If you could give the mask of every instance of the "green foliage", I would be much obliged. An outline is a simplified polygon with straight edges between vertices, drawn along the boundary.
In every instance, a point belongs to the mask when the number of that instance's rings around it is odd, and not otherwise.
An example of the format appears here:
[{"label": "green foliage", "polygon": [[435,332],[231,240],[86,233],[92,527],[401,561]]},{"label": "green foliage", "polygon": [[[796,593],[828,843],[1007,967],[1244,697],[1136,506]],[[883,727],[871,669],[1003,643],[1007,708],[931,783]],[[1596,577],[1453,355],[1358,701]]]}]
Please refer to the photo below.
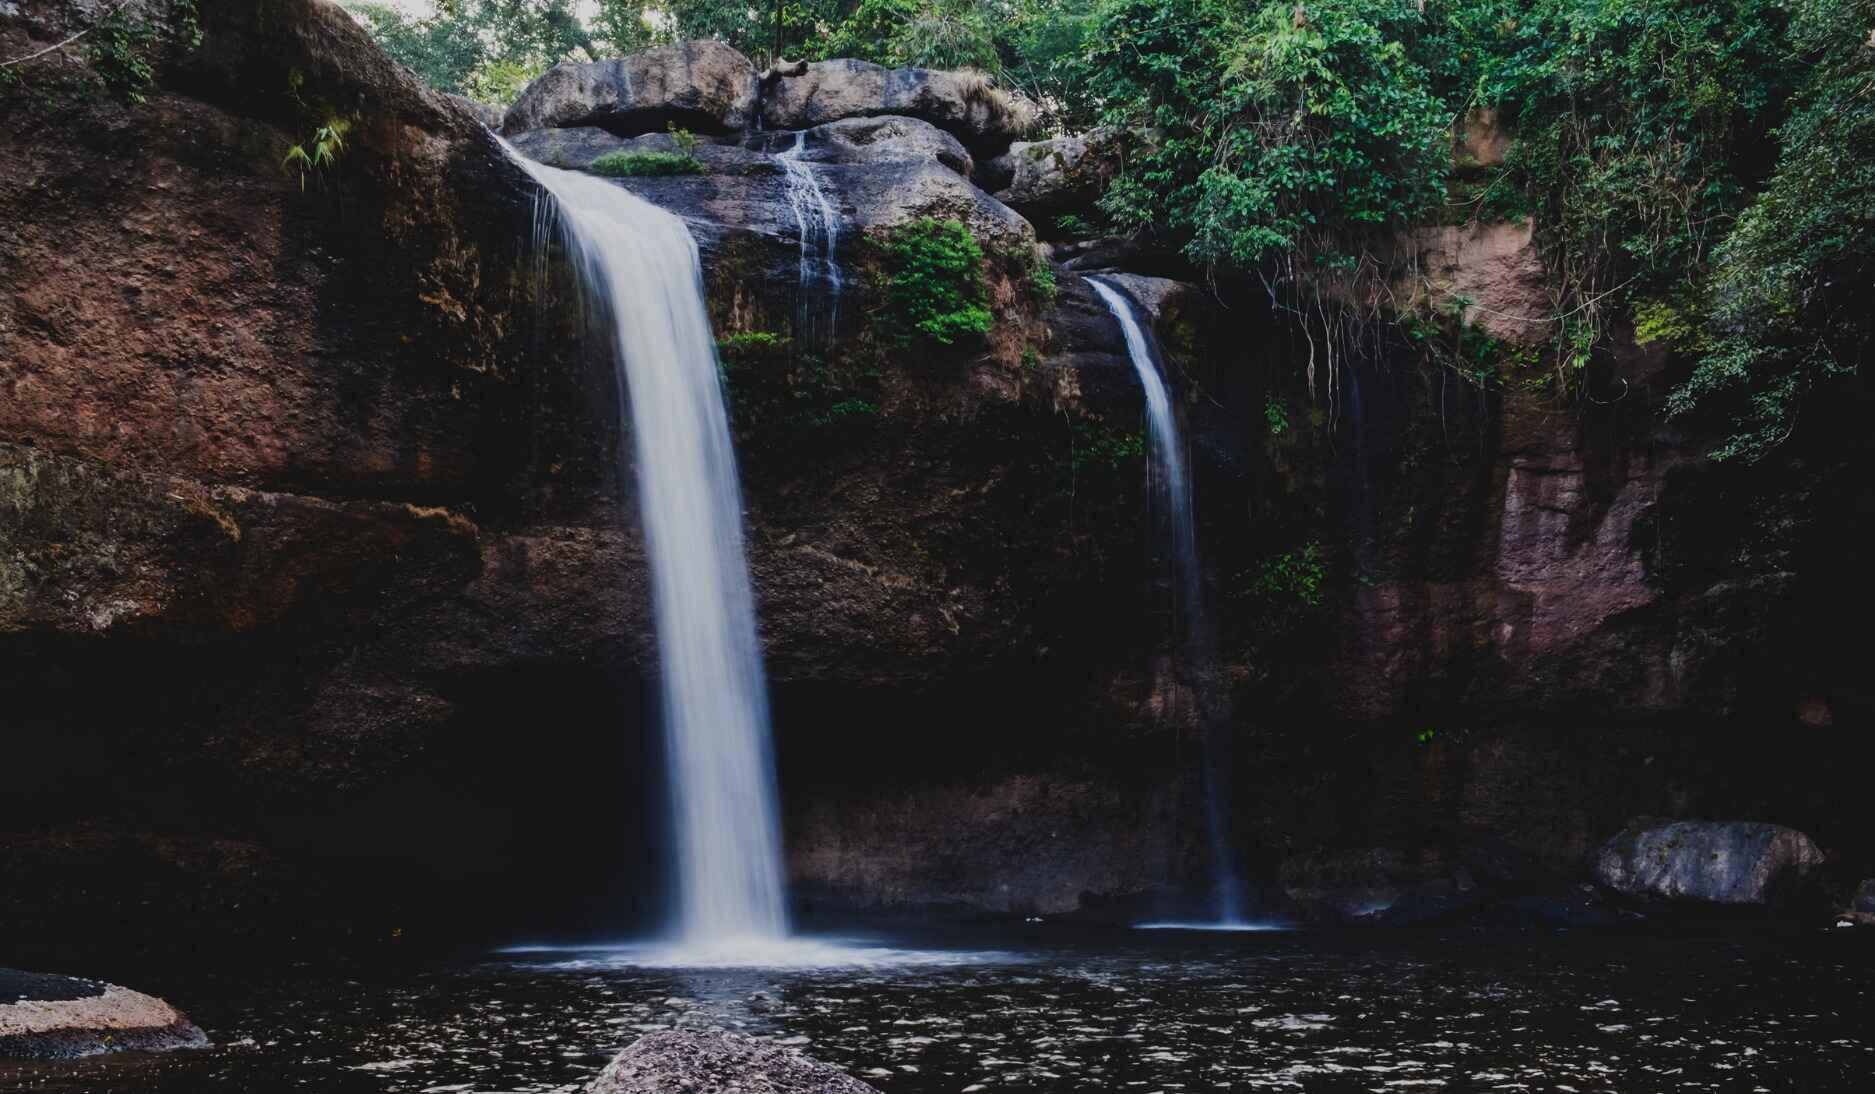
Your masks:
[{"label": "green foliage", "polygon": [[127,102],[142,103],[154,81],[152,48],[158,40],[158,28],[121,6],[99,23],[85,39],[86,60],[110,94]]},{"label": "green foliage", "polygon": [[1223,0],[1117,0],[1106,7],[1094,58],[1099,80],[1112,94],[1107,120],[1154,135],[1104,197],[1102,208],[1121,228],[1168,234],[1197,262],[1245,271],[1271,263],[1293,273],[1310,266],[1346,268],[1356,265],[1377,232],[1406,225],[1441,199],[1446,168],[1448,109],[1432,92],[1431,76],[1407,48],[1421,22],[1410,0],[1329,0],[1301,7],[1285,1],[1245,7]]},{"label": "green foliage", "polygon": [[1319,542],[1310,542],[1297,548],[1266,558],[1257,569],[1248,574],[1245,591],[1253,598],[1270,605],[1278,606],[1316,608],[1324,601],[1327,572]]},{"label": "green foliage", "polygon": [[977,68],[992,72],[1001,66],[989,5],[973,0],[861,0],[848,17],[813,50],[820,57],[854,57],[893,67]]},{"label": "green foliage", "polygon": [[672,176],[704,173],[705,165],[690,154],[647,150],[643,151],[617,151],[600,156],[591,163],[588,169],[591,173],[612,177],[655,176]]},{"label": "green foliage", "polygon": [[651,43],[648,27],[617,41],[608,41],[583,19],[574,0],[441,0],[430,15],[412,14],[401,7],[376,0],[343,0],[345,8],[360,20],[380,47],[432,87],[499,105],[508,105],[534,77],[563,59],[593,59]]},{"label": "green foliage", "polygon": [[1054,227],[1057,234],[1068,239],[1081,239],[1090,238],[1098,233],[1096,228],[1085,217],[1072,213],[1067,213],[1054,218]]},{"label": "green foliage", "polygon": [[1875,4],[1865,0],[1802,0],[1793,6],[1792,46],[1808,72],[1789,120],[1776,133],[1782,149],[1775,171],[1718,249],[1708,289],[1709,325],[1715,332],[1691,377],[1671,395],[1670,408],[1681,415],[1702,409],[1726,416],[1730,433],[1713,454],[1719,458],[1758,459],[1791,435],[1808,400],[1844,386],[1858,371],[1875,340],[1868,293],[1875,282],[1875,50],[1866,45],[1867,28],[1875,24]]},{"label": "green foliage", "polygon": [[696,150],[700,142],[698,137],[688,129],[682,128],[670,122],[667,126],[667,132],[676,146],[678,151],[681,155],[694,158]]},{"label": "green foliage", "polygon": [[303,192],[308,175],[323,178],[326,171],[336,166],[338,159],[345,149],[345,139],[350,129],[350,122],[340,118],[331,118],[323,125],[316,128],[309,141],[291,146],[282,162],[282,169],[298,172],[300,187]]},{"label": "green foliage", "polygon": [[1520,15],[1506,14],[1478,67],[1476,94],[1496,107],[1516,135],[1506,172],[1535,215],[1548,269],[1563,287],[1555,357],[1563,373],[1582,368],[1609,334],[1611,321],[1632,301],[1664,299],[1702,271],[1715,245],[1747,199],[1749,186],[1765,155],[1764,138],[1781,111],[1791,75],[1782,55],[1786,0],[1549,0]]},{"label": "green foliage", "polygon": [[726,336],[718,341],[719,360],[731,417],[737,429],[745,433],[780,432],[792,435],[811,434],[872,419],[878,412],[878,403],[856,388],[817,354],[795,355],[789,338],[769,332],[746,332]]},{"label": "green foliage", "polygon": [[1033,259],[1026,280],[1031,295],[1042,308],[1053,307],[1058,295],[1058,283],[1054,269],[1047,259],[1038,254]]},{"label": "green foliage", "polygon": [[994,320],[987,306],[982,269],[984,254],[966,227],[959,221],[924,217],[894,228],[882,241],[885,309],[895,335],[902,341],[921,341],[947,346],[961,339],[988,333]]},{"label": "green foliage", "polygon": [[1077,475],[1090,469],[1118,471],[1145,456],[1147,442],[1145,432],[1140,429],[1126,431],[1112,429],[1085,421],[1076,421],[1070,435],[1070,470]]},{"label": "green foliage", "polygon": [[1264,411],[1265,421],[1271,436],[1278,436],[1288,432],[1290,425],[1285,407],[1281,401],[1273,396],[1266,398]]}]

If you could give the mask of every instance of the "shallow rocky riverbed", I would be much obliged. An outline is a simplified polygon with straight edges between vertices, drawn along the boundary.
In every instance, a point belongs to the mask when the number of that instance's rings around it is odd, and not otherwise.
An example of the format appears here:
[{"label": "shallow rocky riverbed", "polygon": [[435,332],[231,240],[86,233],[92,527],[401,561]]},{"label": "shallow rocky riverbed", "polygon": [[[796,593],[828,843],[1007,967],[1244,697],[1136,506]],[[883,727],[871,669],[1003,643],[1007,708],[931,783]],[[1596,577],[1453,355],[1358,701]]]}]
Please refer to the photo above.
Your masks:
[{"label": "shallow rocky riverbed", "polygon": [[422,968],[339,973],[306,966],[263,979],[192,971],[147,981],[208,1028],[214,1048],[159,1056],[130,1054],[57,1064],[0,1066],[0,1089],[67,1091],[318,1090],[340,1092],[578,1091],[627,1043],[658,1028],[727,1027],[793,1044],[887,1092],[1068,1090],[1862,1091],[1875,1067],[1875,934],[1845,930],[1751,936],[1664,937],[1596,932],[1185,935],[1179,932],[1077,933],[1045,926],[995,935],[874,939],[847,967],[752,970],[642,967],[643,951],[556,948],[508,952]]}]

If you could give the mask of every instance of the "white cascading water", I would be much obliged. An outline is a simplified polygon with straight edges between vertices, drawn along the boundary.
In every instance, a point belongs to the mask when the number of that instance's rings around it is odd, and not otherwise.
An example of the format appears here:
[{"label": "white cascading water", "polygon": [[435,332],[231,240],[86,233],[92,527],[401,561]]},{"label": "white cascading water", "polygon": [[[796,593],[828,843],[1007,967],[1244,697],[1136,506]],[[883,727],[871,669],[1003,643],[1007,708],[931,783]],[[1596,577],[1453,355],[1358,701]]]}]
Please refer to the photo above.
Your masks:
[{"label": "white cascading water", "polygon": [[[811,344],[828,340],[835,334],[843,279],[835,258],[841,220],[811,165],[804,159],[806,131],[796,132],[793,144],[776,157],[784,167],[787,199],[796,221],[799,236],[798,319],[805,341]],[[826,289],[827,313],[823,327],[814,314],[816,298],[815,287],[824,282]]]},{"label": "white cascading water", "polygon": [[[1097,276],[1086,279],[1120,324],[1129,356],[1145,393],[1150,449],[1149,473],[1154,500],[1162,504],[1173,547],[1174,610],[1187,667],[1205,675],[1209,652],[1202,606],[1191,487],[1182,439],[1168,392],[1143,332],[1126,297]],[[1228,777],[1216,755],[1207,755],[1207,773],[1209,818],[1216,872],[1216,899],[1219,922],[1208,926],[1243,929],[1240,889],[1231,864],[1233,858],[1228,837]],[[1205,726],[1208,741],[1219,727]]]},{"label": "white cascading water", "polygon": [[622,414],[629,412],[653,592],[674,831],[679,927],[684,943],[717,950],[778,940],[787,934],[780,831],[767,699],[741,527],[741,495],[695,242],[682,220],[606,180],[537,164],[509,149],[510,156],[552,196],[554,215],[536,217],[537,233],[555,229],[573,262],[587,301],[609,318],[614,332]]}]

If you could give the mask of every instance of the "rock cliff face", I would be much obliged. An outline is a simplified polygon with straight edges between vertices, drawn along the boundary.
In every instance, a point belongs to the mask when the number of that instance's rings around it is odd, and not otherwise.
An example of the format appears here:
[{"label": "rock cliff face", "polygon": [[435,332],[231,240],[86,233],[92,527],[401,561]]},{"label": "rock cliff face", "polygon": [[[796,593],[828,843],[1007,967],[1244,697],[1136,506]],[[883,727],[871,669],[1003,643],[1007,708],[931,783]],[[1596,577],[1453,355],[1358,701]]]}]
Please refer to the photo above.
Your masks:
[{"label": "rock cliff face", "polygon": [[[647,598],[610,362],[593,352],[558,255],[534,248],[535,192],[467,107],[420,88],[324,0],[257,5],[203,5],[203,42],[164,60],[146,103],[130,106],[51,78],[8,93],[0,126],[0,280],[0,734],[15,759],[0,778],[0,939],[81,933],[142,905],[154,930],[417,929],[426,897],[471,929],[607,925],[656,908],[658,798]],[[678,151],[666,123],[698,130],[702,173],[619,182],[685,217],[698,239],[736,427],[797,892],[834,908],[938,905],[1058,915],[1193,882],[1207,867],[1190,686],[1170,656],[1169,589],[1145,511],[1140,398],[1116,325],[1073,269],[1042,290],[1032,221],[1083,203],[1098,161],[1076,145],[1071,179],[991,168],[1021,133],[1020,107],[960,76],[832,62],[765,79],[724,46],[695,43],[544,76],[504,118],[504,133],[526,155],[576,170],[613,151]],[[1749,815],[1804,827],[1830,852],[1868,855],[1818,758],[1857,755],[1833,725],[1866,715],[1852,672],[1799,625],[1839,561],[1818,545],[1864,495],[1845,466],[1819,464],[1802,499],[1713,473],[1657,409],[1671,363],[1637,352],[1571,406],[1534,387],[1542,353],[1483,383],[1391,343],[1303,389],[1311,344],[1257,297],[1123,273],[1115,278],[1147,311],[1192,439],[1203,552],[1237,738],[1237,840],[1246,874],[1297,894],[1397,890],[1450,875],[1482,833],[1545,870],[1577,874],[1630,815]],[[960,219],[980,242],[995,327],[982,342],[944,351],[908,348],[879,311],[880,234],[922,215]],[[1456,229],[1428,240],[1425,290],[1516,315],[1538,305],[1527,235]],[[58,40],[74,22],[69,4],[28,2],[0,23],[6,53]],[[354,119],[340,162],[303,181],[279,165],[329,115]],[[800,186],[813,183],[838,222],[804,251]],[[1798,728],[1813,745],[1765,759],[1756,734]],[[1136,250],[1075,246],[1074,268],[1102,268]]]}]

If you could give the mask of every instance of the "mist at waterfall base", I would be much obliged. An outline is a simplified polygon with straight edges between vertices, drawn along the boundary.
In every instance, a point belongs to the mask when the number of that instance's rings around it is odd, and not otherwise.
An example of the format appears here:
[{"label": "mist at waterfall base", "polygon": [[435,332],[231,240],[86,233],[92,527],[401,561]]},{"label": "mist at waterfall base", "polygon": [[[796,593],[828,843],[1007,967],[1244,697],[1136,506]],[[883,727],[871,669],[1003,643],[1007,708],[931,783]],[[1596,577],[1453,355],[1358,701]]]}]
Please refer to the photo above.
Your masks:
[{"label": "mist at waterfall base", "polygon": [[703,960],[758,960],[788,937],[776,785],[766,689],[755,633],[754,609],[741,528],[741,496],[695,242],[682,220],[604,180],[531,162],[510,150],[510,156],[550,194],[536,217],[536,247],[544,253],[550,233],[566,249],[586,303],[615,338],[621,420],[629,420],[656,625],[676,889],[675,944]]},{"label": "mist at waterfall base", "polygon": [[1159,511],[1154,516],[1166,526],[1171,556],[1175,659],[1197,707],[1196,715],[1204,737],[1203,759],[1207,825],[1211,840],[1215,920],[1138,924],[1143,929],[1251,931],[1267,928],[1246,921],[1230,832],[1233,810],[1230,785],[1229,720],[1222,688],[1215,681],[1216,658],[1203,598],[1190,479],[1185,447],[1170,395],[1131,302],[1116,287],[1096,275],[1086,279],[1120,325],[1128,354],[1144,393],[1149,442],[1149,496]]}]

